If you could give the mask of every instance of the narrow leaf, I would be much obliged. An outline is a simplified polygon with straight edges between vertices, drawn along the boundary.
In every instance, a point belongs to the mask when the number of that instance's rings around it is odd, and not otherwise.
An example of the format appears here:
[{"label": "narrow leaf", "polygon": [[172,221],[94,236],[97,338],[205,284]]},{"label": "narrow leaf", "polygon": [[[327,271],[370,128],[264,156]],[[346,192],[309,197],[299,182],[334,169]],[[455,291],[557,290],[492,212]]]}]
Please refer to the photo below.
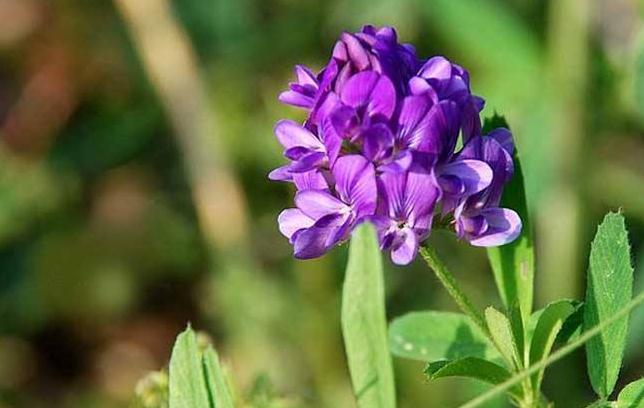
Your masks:
[{"label": "narrow leaf", "polygon": [[368,224],[364,224],[355,231],[351,240],[348,262],[343,289],[341,318],[343,334],[349,369],[358,406],[368,408],[395,408],[395,393],[391,358],[388,350],[385,308],[384,283],[382,261],[374,228]]},{"label": "narrow leaf", "polygon": [[639,379],[625,386],[619,394],[616,408],[640,408],[644,406],[644,378]]},{"label": "narrow leaf", "polygon": [[[576,300],[568,299],[563,299],[556,302],[567,302],[574,308],[574,312],[566,319],[555,341],[555,344],[563,344],[577,337],[581,331],[581,327],[583,323],[584,303]],[[551,303],[545,307],[534,312],[531,316],[526,325],[527,343],[530,344],[539,319],[545,310]]]},{"label": "narrow leaf", "polygon": [[195,333],[189,326],[187,329],[178,336],[174,345],[171,357],[169,371],[169,408],[207,408],[211,407],[207,390],[207,387],[203,373],[201,352],[199,350]]},{"label": "narrow leaf", "polygon": [[481,359],[473,357],[468,357],[451,361],[443,360],[430,363],[426,367],[424,372],[430,380],[446,377],[466,377],[475,379],[492,384],[498,384],[510,378],[510,373],[504,368],[494,363]]},{"label": "narrow leaf", "polygon": [[498,247],[488,248],[487,252],[497,287],[504,304],[508,310],[515,302],[519,303],[524,323],[529,319],[532,310],[533,294],[534,256],[531,226],[528,210],[522,170],[518,154],[514,155],[514,174],[511,180],[505,187],[502,199],[501,206],[515,210],[521,218],[523,227],[521,234],[514,242]]},{"label": "narrow leaf", "polygon": [[204,371],[210,399],[214,407],[219,408],[234,408],[232,396],[222,367],[217,352],[209,345],[203,354],[203,361]]},{"label": "narrow leaf", "polygon": [[574,301],[570,304],[575,308],[573,312],[564,322],[561,329],[558,334],[554,344],[564,344],[578,337],[581,331],[583,324],[584,306],[583,302]]},{"label": "narrow leaf", "polygon": [[[607,319],[629,302],[632,296],[633,269],[631,265],[628,239],[623,216],[618,213],[608,213],[598,228],[597,233],[591,246],[584,317],[584,326],[586,330]],[[588,341],[586,348],[588,373],[594,390],[600,397],[608,397],[614,388],[620,369],[627,335],[628,317],[624,317],[607,327],[596,337]]]},{"label": "narrow leaf", "polygon": [[426,311],[422,312],[412,312],[393,320],[389,328],[389,346],[392,353],[400,357],[423,361],[441,360],[446,359],[451,360],[466,357],[477,357],[487,359],[499,358],[499,354],[481,331],[466,315],[457,313],[436,311]]},{"label": "narrow leaf", "polygon": [[[557,336],[565,321],[575,310],[568,300],[558,301],[547,306],[541,315],[538,322],[531,342],[530,353],[530,364],[534,364],[548,357]],[[534,390],[539,390],[545,368],[536,372],[531,378]]]},{"label": "narrow leaf", "polygon": [[509,366],[522,367],[522,357],[519,355],[518,350],[512,331],[510,322],[504,314],[492,307],[488,307],[485,311],[485,317],[491,335],[499,351],[509,365]]},{"label": "narrow leaf", "polygon": [[525,347],[526,349],[525,329],[520,307],[518,302],[515,302],[510,310],[509,317],[510,324],[517,349],[518,356],[522,362],[522,366],[527,364],[526,358],[525,356],[526,352]]}]

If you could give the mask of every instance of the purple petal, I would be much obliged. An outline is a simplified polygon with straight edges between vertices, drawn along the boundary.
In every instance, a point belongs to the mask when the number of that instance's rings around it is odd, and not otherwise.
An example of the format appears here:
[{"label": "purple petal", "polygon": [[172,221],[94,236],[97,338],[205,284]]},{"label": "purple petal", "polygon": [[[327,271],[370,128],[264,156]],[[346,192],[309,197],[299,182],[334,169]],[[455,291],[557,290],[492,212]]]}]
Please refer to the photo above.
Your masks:
[{"label": "purple petal", "polygon": [[350,63],[346,63],[340,70],[336,78],[335,83],[335,87],[334,89],[336,93],[341,93],[349,79],[354,73],[353,67]]},{"label": "purple petal", "polygon": [[391,258],[394,263],[398,265],[406,265],[413,261],[418,251],[418,240],[414,232],[410,228],[406,228],[399,232],[400,236],[400,241],[393,246],[391,252]]},{"label": "purple petal", "polygon": [[268,177],[270,180],[279,181],[292,181],[293,177],[290,171],[290,164],[288,165],[282,166],[273,170],[269,173]]},{"label": "purple petal", "polygon": [[353,64],[357,69],[361,71],[367,69],[369,66],[369,57],[366,51],[358,39],[354,35],[344,32],[340,37],[341,41],[345,44],[349,58]]},{"label": "purple petal", "polygon": [[459,197],[464,195],[466,189],[463,181],[457,176],[452,175],[448,174],[441,174],[438,180],[440,186],[444,194],[447,196]]},{"label": "purple petal", "polygon": [[315,221],[311,218],[307,216],[300,210],[296,208],[290,208],[282,211],[278,217],[278,223],[280,232],[290,240],[293,234],[297,231],[302,229],[311,227]]},{"label": "purple petal", "polygon": [[315,220],[317,220],[329,214],[344,214],[349,211],[349,207],[337,198],[333,196],[328,192],[323,190],[304,190],[297,193],[294,200],[297,207],[305,214]]},{"label": "purple petal", "polygon": [[360,132],[360,120],[355,109],[347,106],[338,106],[328,117],[328,121],[331,125],[334,134],[338,135],[340,138],[345,139],[352,140],[359,136]]},{"label": "purple petal", "polygon": [[317,89],[318,83],[315,75],[311,72],[309,68],[303,65],[295,65],[295,71],[298,83],[298,84],[306,86],[307,85],[312,86]]},{"label": "purple petal", "polygon": [[484,191],[468,199],[468,206],[474,206],[478,207],[489,206],[497,206],[500,199],[504,184],[510,180],[514,172],[512,156],[494,138],[478,136],[471,139],[464,147],[458,156],[461,159],[474,159],[484,161],[489,165],[493,173],[493,179],[489,187]]},{"label": "purple petal", "polygon": [[464,104],[462,114],[462,127],[463,139],[464,143],[467,143],[471,137],[481,134],[481,122],[479,114],[480,110],[474,103],[472,97],[469,97],[469,101]]},{"label": "purple petal", "polygon": [[512,210],[503,208],[487,208],[481,211],[481,215],[485,217],[488,227],[484,234],[469,240],[470,244],[483,247],[498,246],[511,242],[517,238],[521,234],[522,225],[521,220],[516,212]]},{"label": "purple petal", "polygon": [[489,226],[484,216],[480,214],[472,217],[460,217],[458,220],[459,233],[463,236],[468,237],[477,237],[481,236],[488,230]]},{"label": "purple petal", "polygon": [[440,80],[446,80],[450,78],[452,74],[452,64],[445,58],[441,56],[436,56],[429,59],[423,66],[420,71],[418,75],[424,78],[428,78]]},{"label": "purple petal", "polygon": [[312,108],[314,104],[314,99],[311,97],[298,92],[291,90],[281,92],[277,99],[282,103],[297,107],[308,109]]},{"label": "purple petal", "polygon": [[329,92],[320,97],[312,112],[311,111],[310,121],[315,124],[323,123],[323,122],[341,103],[337,95],[333,92]]},{"label": "purple petal", "polygon": [[429,110],[433,106],[433,101],[426,96],[409,96],[404,99],[402,103],[402,108],[398,119],[399,129],[397,139],[405,146],[414,145],[418,145],[422,136],[426,130],[427,122],[422,122]]},{"label": "purple petal", "polygon": [[439,159],[443,160],[452,154],[457,141],[459,126],[459,111],[457,105],[452,101],[444,100],[435,105],[431,108],[423,121],[425,122],[422,126],[428,127],[417,146],[418,151],[438,155]]},{"label": "purple petal", "polygon": [[380,75],[373,71],[364,71],[353,76],[347,81],[342,90],[340,97],[343,103],[351,107],[356,108],[367,105],[367,114],[371,116],[381,115],[388,119],[392,116],[395,106],[396,96],[394,87],[391,81],[388,77]]},{"label": "purple petal", "polygon": [[465,159],[463,160],[457,160],[441,167],[439,181],[443,179],[443,176],[452,176],[446,178],[449,180],[455,177],[462,183],[463,191],[460,192],[461,195],[470,195],[478,192],[489,186],[493,178],[493,172],[489,165],[479,160]]},{"label": "purple petal", "polygon": [[299,259],[309,259],[319,257],[340,241],[340,236],[339,232],[346,231],[349,221],[346,216],[335,214],[329,214],[315,222],[310,228],[299,230],[293,234],[291,239],[293,243],[294,251],[294,256]]},{"label": "purple petal", "polygon": [[407,173],[397,172],[389,172],[379,175],[379,184],[378,184],[382,199],[382,202],[385,203],[388,216],[393,219],[398,219],[402,218],[406,219],[407,210],[406,209],[405,186],[407,177]]},{"label": "purple petal", "polygon": [[417,76],[410,78],[409,85],[410,91],[412,95],[422,95],[428,93],[436,95],[436,93],[432,86],[428,83],[426,79]]},{"label": "purple petal", "polygon": [[394,144],[394,137],[387,125],[380,123],[369,128],[362,134],[363,140],[363,152],[366,158],[372,161],[380,160],[390,155]]},{"label": "purple petal", "polygon": [[298,173],[292,173],[292,179],[298,191],[311,190],[324,190],[328,189],[328,184],[322,172],[316,169],[308,172]]},{"label": "purple petal", "polygon": [[406,171],[412,166],[413,156],[411,152],[407,150],[404,150],[397,153],[392,159],[392,160],[377,167],[380,172],[387,172],[398,173]]},{"label": "purple petal", "polygon": [[396,91],[394,86],[390,79],[386,76],[381,76],[373,89],[372,96],[367,108],[367,113],[371,116],[381,115],[388,119],[390,119],[395,109],[396,99]]},{"label": "purple petal", "polygon": [[372,223],[376,229],[381,249],[387,249],[391,246],[392,240],[392,236],[391,232],[397,228],[397,223],[389,217],[381,215],[368,216],[366,220]]},{"label": "purple petal", "polygon": [[433,214],[434,207],[440,195],[440,193],[434,176],[429,173],[422,173],[412,171],[408,173],[405,187],[406,211],[407,218],[409,225],[415,228],[428,228]]},{"label": "purple petal", "polygon": [[377,192],[375,177],[375,171],[373,165],[362,156],[358,155],[348,155],[339,158],[336,162],[332,171],[334,177],[336,182],[336,190],[343,201],[354,208],[358,217],[373,214],[376,206]]},{"label": "purple petal", "polygon": [[302,156],[296,161],[292,162],[289,168],[290,172],[295,173],[307,172],[315,169],[321,166],[326,158],[326,153],[322,152],[312,152]]},{"label": "purple petal", "polygon": [[333,58],[341,61],[344,62],[348,61],[348,55],[346,45],[341,41],[337,41],[334,47],[332,52],[332,56]]},{"label": "purple petal", "polygon": [[514,146],[513,137],[511,133],[508,129],[504,128],[497,128],[489,132],[487,136],[494,138],[511,156],[514,152]]},{"label": "purple petal", "polygon": [[312,133],[302,126],[290,120],[281,120],[276,125],[274,131],[280,143],[287,149],[298,146],[306,147],[313,150],[323,148],[321,141]]}]

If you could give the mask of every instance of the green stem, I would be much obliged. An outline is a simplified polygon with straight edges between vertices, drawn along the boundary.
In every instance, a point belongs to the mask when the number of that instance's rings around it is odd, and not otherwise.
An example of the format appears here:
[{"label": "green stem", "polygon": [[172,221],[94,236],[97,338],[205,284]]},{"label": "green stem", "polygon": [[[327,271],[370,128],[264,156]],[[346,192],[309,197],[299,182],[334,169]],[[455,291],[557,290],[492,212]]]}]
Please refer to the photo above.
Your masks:
[{"label": "green stem", "polygon": [[641,303],[644,302],[644,292],[641,292],[625,306],[609,318],[601,322],[592,328],[584,332],[574,341],[562,347],[545,359],[516,374],[504,382],[499,384],[460,407],[461,408],[473,408],[478,406],[492,398],[498,394],[507,390],[524,379],[567,355],[582,345],[591,338],[598,334],[608,326],[626,315]]},{"label": "green stem", "polygon": [[461,310],[481,329],[486,336],[490,337],[489,330],[482,315],[475,307],[460,287],[455,278],[438,256],[435,250],[428,246],[422,246],[419,252],[428,265],[434,272],[437,277],[442,284]]},{"label": "green stem", "polygon": [[602,398],[592,403],[585,408],[598,408],[606,406],[608,402],[606,398]]}]

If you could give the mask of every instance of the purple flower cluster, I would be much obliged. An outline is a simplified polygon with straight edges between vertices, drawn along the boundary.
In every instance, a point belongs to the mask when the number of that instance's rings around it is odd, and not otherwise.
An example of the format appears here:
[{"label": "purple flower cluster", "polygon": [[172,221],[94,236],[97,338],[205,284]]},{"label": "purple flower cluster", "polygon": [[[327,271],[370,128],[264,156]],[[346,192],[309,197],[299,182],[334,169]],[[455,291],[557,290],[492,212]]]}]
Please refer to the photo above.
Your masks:
[{"label": "purple flower cluster", "polygon": [[[394,263],[404,265],[414,260],[420,243],[430,235],[434,214],[450,222],[459,237],[476,246],[498,246],[514,240],[521,231],[521,220],[513,210],[498,207],[503,188],[513,175],[513,139],[508,129],[498,127],[484,136],[481,132],[480,112],[485,100],[471,93],[468,71],[440,56],[421,61],[411,45],[398,43],[394,28],[366,26],[358,33],[343,33],[335,45],[330,62],[317,75],[303,65],[295,68],[297,81],[278,97],[284,103],[306,109],[309,115],[303,125],[289,120],[278,121],[275,133],[290,163],[271,172],[269,179],[293,182],[296,188],[295,207],[284,210],[278,217],[280,230],[294,247],[295,257],[303,259],[318,257],[349,237],[355,226],[369,220],[377,227],[381,249],[390,251]],[[459,135],[464,147],[456,151]]]}]

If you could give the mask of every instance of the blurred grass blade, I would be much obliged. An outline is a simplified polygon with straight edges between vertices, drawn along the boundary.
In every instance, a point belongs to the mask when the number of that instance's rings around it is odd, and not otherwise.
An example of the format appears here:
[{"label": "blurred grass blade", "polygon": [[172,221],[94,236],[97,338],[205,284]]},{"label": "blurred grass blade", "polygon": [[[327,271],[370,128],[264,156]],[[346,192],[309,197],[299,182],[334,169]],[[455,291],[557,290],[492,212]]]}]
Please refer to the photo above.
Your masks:
[{"label": "blurred grass blade", "polygon": [[[548,305],[541,315],[538,322],[531,342],[530,351],[530,365],[540,361],[548,356],[558,334],[566,320],[575,310],[569,301],[563,300]],[[533,390],[539,390],[543,376],[544,370],[539,371],[533,375],[531,379],[533,386]]]},{"label": "blurred grass blade", "polygon": [[491,335],[498,349],[510,367],[522,367],[523,363],[522,357],[518,354],[518,350],[512,331],[510,322],[504,314],[492,307],[488,307],[485,311],[485,318]]},{"label": "blurred grass blade", "polygon": [[169,373],[169,408],[206,408],[211,407],[205,379],[203,373],[201,353],[198,346],[195,332],[189,327],[178,336],[173,348],[170,362]]},{"label": "blurred grass blade", "polygon": [[617,401],[617,408],[641,408],[644,404],[644,377],[639,379],[625,386],[619,394]]},{"label": "blurred grass blade", "polygon": [[[630,262],[630,253],[627,233],[623,216],[618,213],[608,213],[599,227],[591,247],[584,317],[584,327],[587,329],[600,323],[613,315],[630,301],[632,295],[633,269]],[[594,390],[600,397],[607,397],[611,394],[617,380],[622,360],[627,334],[628,316],[603,329],[600,335],[588,341],[586,348],[588,373]]]},{"label": "blurred grass blade", "polygon": [[224,371],[220,363],[218,355],[213,347],[209,346],[203,354],[203,358],[204,372],[211,402],[215,408],[234,408],[233,400],[228,383],[227,383]]},{"label": "blurred grass blade", "polygon": [[499,354],[483,333],[466,315],[457,313],[437,311],[422,311],[409,313],[392,321],[389,328],[389,346],[392,353],[397,356],[426,362],[434,360],[446,359],[450,360],[468,357],[476,357],[486,359],[498,358]]},{"label": "blurred grass blade", "polygon": [[505,306],[509,309],[515,302],[519,302],[523,321],[527,321],[532,311],[533,293],[534,254],[531,228],[526,199],[522,170],[518,155],[514,156],[514,174],[510,182],[505,188],[500,206],[515,210],[521,218],[523,226],[521,234],[514,242],[498,247],[488,248],[487,252],[490,263],[499,292]]},{"label": "blurred grass blade", "polygon": [[362,224],[353,234],[350,245],[348,262],[343,289],[341,318],[344,341],[348,360],[349,369],[358,406],[362,408],[395,408],[395,392],[391,359],[387,345],[387,336],[383,270],[381,257],[374,228],[368,224]]}]

